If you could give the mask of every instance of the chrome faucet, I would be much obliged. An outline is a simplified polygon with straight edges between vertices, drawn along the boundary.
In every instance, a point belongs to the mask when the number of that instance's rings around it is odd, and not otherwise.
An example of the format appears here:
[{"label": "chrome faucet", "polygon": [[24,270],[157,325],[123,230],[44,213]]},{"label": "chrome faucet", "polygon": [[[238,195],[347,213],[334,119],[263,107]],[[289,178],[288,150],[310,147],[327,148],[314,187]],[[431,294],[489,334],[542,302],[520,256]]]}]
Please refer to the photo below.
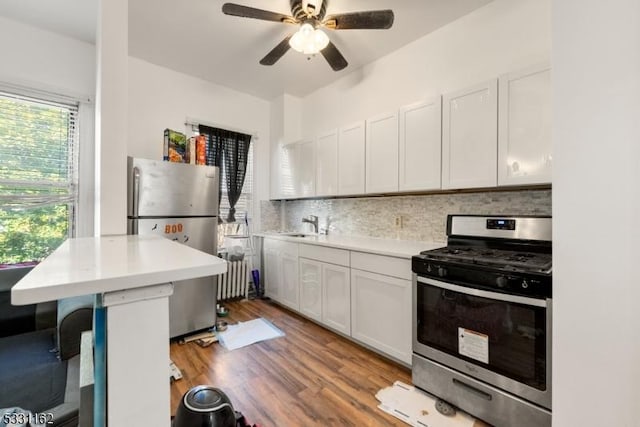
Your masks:
[{"label": "chrome faucet", "polygon": [[312,224],[314,228],[314,231],[317,235],[318,231],[318,217],[314,215],[309,215],[308,217],[304,218],[302,218],[302,222],[304,223],[308,223]]}]

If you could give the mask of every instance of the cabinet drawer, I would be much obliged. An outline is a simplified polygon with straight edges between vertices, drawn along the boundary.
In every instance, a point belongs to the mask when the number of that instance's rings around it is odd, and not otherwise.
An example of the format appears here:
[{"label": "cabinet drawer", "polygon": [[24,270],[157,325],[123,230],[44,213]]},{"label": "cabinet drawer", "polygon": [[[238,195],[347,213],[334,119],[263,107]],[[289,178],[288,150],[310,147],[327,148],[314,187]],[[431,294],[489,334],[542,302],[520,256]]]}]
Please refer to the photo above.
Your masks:
[{"label": "cabinet drawer", "polygon": [[337,249],[314,245],[300,244],[299,247],[299,256],[320,261],[345,266],[349,266],[349,251],[340,249]]},{"label": "cabinet drawer", "polygon": [[263,249],[271,250],[275,250],[284,253],[286,253],[292,256],[298,256],[298,243],[285,241],[284,240],[276,239],[264,238],[263,245]]},{"label": "cabinet drawer", "polygon": [[394,277],[410,280],[412,279],[411,263],[410,259],[399,258],[372,254],[359,252],[351,252],[351,268],[372,272]]}]

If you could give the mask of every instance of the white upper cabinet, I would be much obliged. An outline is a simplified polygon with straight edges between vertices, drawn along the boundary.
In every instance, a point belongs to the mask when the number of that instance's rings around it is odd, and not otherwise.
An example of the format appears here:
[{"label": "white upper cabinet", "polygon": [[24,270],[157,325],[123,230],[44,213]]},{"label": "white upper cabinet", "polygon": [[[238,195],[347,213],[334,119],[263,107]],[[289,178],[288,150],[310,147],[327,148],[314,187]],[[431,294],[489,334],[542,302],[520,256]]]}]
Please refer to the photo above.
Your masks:
[{"label": "white upper cabinet", "polygon": [[497,80],[491,80],[485,83],[468,88],[464,90],[444,95],[443,100],[442,159],[442,189],[451,189],[487,187],[493,187],[497,185]]},{"label": "white upper cabinet", "polygon": [[310,197],[315,195],[315,142],[310,139],[288,144],[282,147],[280,166],[280,193],[283,198],[287,198]]},{"label": "white upper cabinet", "polygon": [[425,101],[409,105],[400,109],[399,118],[399,191],[407,191],[432,190],[441,188],[441,155],[442,101],[440,96]]},{"label": "white upper cabinet", "polygon": [[542,184],[551,182],[552,162],[551,122],[552,112],[551,72],[549,64],[501,76],[499,80],[499,123],[498,146],[498,185]]},{"label": "white upper cabinet", "polygon": [[296,193],[296,197],[310,197],[315,195],[315,182],[316,176],[315,172],[316,168],[315,143],[313,139],[298,142],[298,151],[297,174],[298,187]]},{"label": "white upper cabinet", "polygon": [[364,194],[365,190],[365,125],[363,120],[340,129],[338,141],[338,195],[353,195]]},{"label": "white upper cabinet", "polygon": [[316,141],[316,196],[332,196],[338,194],[338,130],[335,130],[319,135]]},{"label": "white upper cabinet", "polygon": [[280,197],[285,198],[290,198],[295,197],[296,188],[295,188],[296,184],[294,180],[296,176],[297,161],[298,155],[298,144],[288,144],[281,147],[279,164],[280,168],[279,173],[279,187]]},{"label": "white upper cabinet", "polygon": [[379,115],[366,120],[366,193],[398,192],[398,112],[393,112]]}]

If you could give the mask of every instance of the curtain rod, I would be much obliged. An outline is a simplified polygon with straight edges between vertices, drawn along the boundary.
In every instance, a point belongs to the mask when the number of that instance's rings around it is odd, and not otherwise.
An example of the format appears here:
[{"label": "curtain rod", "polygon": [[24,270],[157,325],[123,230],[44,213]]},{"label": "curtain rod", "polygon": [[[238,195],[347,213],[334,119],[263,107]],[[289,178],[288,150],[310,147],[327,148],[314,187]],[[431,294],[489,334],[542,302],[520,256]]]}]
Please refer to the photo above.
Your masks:
[{"label": "curtain rod", "polygon": [[187,117],[185,121],[185,126],[194,126],[203,125],[240,133],[247,134],[251,136],[254,141],[259,139],[258,133],[254,131],[249,131],[228,126],[191,118]]}]

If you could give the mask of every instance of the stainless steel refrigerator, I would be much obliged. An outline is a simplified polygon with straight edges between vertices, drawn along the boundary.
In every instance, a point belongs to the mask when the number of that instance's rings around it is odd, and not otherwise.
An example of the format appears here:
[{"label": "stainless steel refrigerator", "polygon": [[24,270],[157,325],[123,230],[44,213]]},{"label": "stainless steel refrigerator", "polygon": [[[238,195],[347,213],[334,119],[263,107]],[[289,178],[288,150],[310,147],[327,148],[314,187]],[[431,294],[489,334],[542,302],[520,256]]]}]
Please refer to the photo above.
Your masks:
[{"label": "stainless steel refrigerator", "polygon": [[[217,167],[166,162],[128,157],[127,199],[128,233],[142,235],[157,234],[216,256],[218,215],[218,188],[219,172]],[[174,293],[169,299],[170,327],[170,337],[175,337],[213,326],[216,320],[216,282],[212,276],[196,279],[174,282]]]}]

